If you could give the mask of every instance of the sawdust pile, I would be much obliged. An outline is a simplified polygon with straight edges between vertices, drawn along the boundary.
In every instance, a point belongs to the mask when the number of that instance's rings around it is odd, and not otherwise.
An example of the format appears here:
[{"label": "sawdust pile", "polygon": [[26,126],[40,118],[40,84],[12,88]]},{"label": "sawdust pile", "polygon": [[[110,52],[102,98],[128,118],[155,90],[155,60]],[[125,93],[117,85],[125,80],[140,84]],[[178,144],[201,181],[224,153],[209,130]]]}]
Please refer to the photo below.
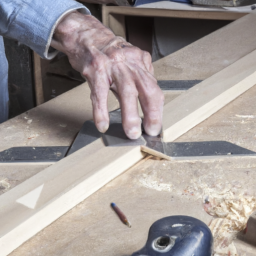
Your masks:
[{"label": "sawdust pile", "polygon": [[252,212],[256,210],[256,199],[254,196],[250,196],[240,189],[239,190],[239,185],[235,186],[229,183],[222,184],[214,183],[211,187],[205,183],[200,182],[200,180],[192,180],[193,188],[197,191],[197,195],[203,195],[203,199],[204,207],[205,211],[212,216],[216,217],[210,224],[210,228],[212,231],[214,238],[214,256],[238,256],[237,251],[233,242],[234,239],[239,232],[245,230],[248,219]]},{"label": "sawdust pile", "polygon": [[170,192],[174,189],[173,188],[172,184],[164,183],[161,178],[160,180],[158,176],[157,178],[157,173],[155,172],[150,175],[145,174],[142,176],[144,177],[139,180],[140,184],[147,188],[153,189],[159,191],[165,191]]},{"label": "sawdust pile", "polygon": [[0,177],[0,194],[2,194],[7,191],[8,191],[11,186],[11,185],[8,179],[4,177]]}]

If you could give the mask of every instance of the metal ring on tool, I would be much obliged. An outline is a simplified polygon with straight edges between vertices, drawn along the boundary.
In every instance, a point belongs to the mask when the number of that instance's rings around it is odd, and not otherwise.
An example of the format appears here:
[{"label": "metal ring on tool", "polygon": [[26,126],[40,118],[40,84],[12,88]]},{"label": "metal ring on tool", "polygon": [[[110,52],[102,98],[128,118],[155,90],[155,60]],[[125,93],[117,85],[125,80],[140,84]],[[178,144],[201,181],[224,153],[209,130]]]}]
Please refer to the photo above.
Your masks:
[{"label": "metal ring on tool", "polygon": [[156,251],[161,253],[165,253],[171,250],[175,244],[175,238],[168,236],[162,236],[155,239],[152,244],[152,248]]}]

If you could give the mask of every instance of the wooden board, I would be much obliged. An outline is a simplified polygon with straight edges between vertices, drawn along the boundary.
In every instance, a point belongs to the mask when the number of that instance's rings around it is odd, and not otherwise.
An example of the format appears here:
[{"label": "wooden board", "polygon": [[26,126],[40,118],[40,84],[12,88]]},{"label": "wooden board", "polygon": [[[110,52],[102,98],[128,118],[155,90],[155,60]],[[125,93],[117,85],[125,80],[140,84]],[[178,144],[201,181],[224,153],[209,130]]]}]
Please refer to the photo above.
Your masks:
[{"label": "wooden board", "polygon": [[[3,151],[9,148],[14,147],[30,146],[34,147],[61,146],[70,146],[85,121],[93,119],[92,110],[92,104],[90,98],[90,89],[87,83],[85,83],[45,103],[1,124],[0,127],[0,134],[2,139],[0,145],[0,151]],[[110,90],[108,100],[108,110],[112,111],[120,107],[116,98]]]},{"label": "wooden board", "polygon": [[177,10],[168,9],[160,8],[144,8],[142,7],[138,8],[118,6],[107,6],[103,5],[102,12],[102,20],[103,24],[111,29],[117,35],[126,38],[125,16],[129,16],[152,17],[163,17],[176,18],[199,19],[226,20],[235,20],[241,18],[248,13],[239,13],[223,11],[224,10],[216,11],[211,11]]},{"label": "wooden board", "polygon": [[164,109],[164,118],[163,120],[164,136],[165,141],[173,141],[185,133],[192,128],[206,119],[243,93],[256,84],[256,51],[254,51],[228,67],[222,71],[214,75],[195,86],[168,104]]},{"label": "wooden board", "polygon": [[253,12],[245,16],[193,43],[172,54],[154,62],[155,77],[159,80],[203,80],[222,70],[238,60],[256,49],[256,32],[255,28],[256,18],[256,12]]},{"label": "wooden board", "polygon": [[[126,170],[144,157],[140,150],[140,147],[120,147],[106,148],[100,138],[95,142],[82,149],[65,159],[37,174],[0,197],[0,203],[1,207],[0,212],[0,255],[6,255],[76,205],[92,194],[108,182]],[[191,128],[221,108],[224,104],[222,95],[225,95],[224,102],[226,104],[252,86],[256,83],[256,50],[239,61],[193,88],[193,89],[180,96],[165,106],[164,111],[165,117],[164,122],[165,138],[169,140],[181,135],[180,130],[172,128],[178,123],[180,128],[180,123]],[[199,115],[207,104],[207,100],[213,107]],[[179,113],[178,118],[173,121],[170,117],[175,116]],[[192,100],[192,110],[188,109],[190,100]],[[185,132],[189,129],[183,126],[181,131]],[[208,88],[204,90],[202,84]],[[219,106],[215,107],[218,103],[222,103]],[[197,100],[193,100],[194,96]],[[193,121],[191,125],[190,120]]]},{"label": "wooden board", "polygon": [[144,155],[140,152],[140,147],[105,148],[101,140],[98,140],[89,146],[84,148],[65,159],[39,173],[1,196],[0,222],[1,227],[0,232],[0,255],[6,255],[72,208],[99,189],[114,178],[132,166],[136,162],[143,158]]},{"label": "wooden board", "polygon": [[[255,180],[256,176],[256,158],[239,157],[231,159],[194,161],[175,161],[141,160],[135,167],[131,168],[96,192],[36,235],[13,252],[9,256],[70,256],[83,256],[87,255],[94,256],[119,256],[130,255],[141,248],[145,243],[149,228],[153,222],[161,218],[172,215],[186,215],[193,216],[208,224],[212,218],[203,210],[202,203],[205,193],[194,189],[190,181],[195,182],[195,186],[206,185],[211,188],[229,191],[230,184],[238,194],[244,190],[248,190],[249,194],[256,196]],[[255,135],[256,123],[255,111],[256,93],[256,85],[215,114],[179,138],[179,141],[189,141],[225,140],[256,151]],[[127,216],[132,224],[130,229],[123,225],[109,206],[110,202],[115,202]],[[245,249],[242,253],[239,248],[238,255],[255,256],[256,250],[245,244]],[[0,177],[19,180],[18,178],[7,176],[12,172],[8,170],[4,173],[0,167]]]},{"label": "wooden board", "polygon": [[116,14],[120,15],[139,16],[164,17],[183,18],[202,19],[225,20],[233,20],[238,19],[242,17],[248,13],[239,13],[223,11],[201,11],[185,10],[187,11],[181,10],[162,9],[148,8],[135,8],[131,7],[113,6],[103,6],[102,14],[103,16],[102,20],[104,25],[109,26],[109,15]]}]

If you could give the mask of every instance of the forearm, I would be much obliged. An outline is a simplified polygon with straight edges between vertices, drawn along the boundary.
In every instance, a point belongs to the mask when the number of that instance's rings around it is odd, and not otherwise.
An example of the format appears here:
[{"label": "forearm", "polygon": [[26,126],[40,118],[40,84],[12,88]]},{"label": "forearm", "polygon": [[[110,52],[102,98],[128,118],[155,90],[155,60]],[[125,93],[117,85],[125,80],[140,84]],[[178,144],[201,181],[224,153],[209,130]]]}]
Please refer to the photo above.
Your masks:
[{"label": "forearm", "polygon": [[78,2],[71,0],[22,0],[0,0],[0,35],[1,35],[15,39],[21,43],[28,46],[38,53],[41,57],[50,58],[48,51],[53,31],[61,16],[67,12],[79,9],[85,13],[90,13],[88,9]]}]

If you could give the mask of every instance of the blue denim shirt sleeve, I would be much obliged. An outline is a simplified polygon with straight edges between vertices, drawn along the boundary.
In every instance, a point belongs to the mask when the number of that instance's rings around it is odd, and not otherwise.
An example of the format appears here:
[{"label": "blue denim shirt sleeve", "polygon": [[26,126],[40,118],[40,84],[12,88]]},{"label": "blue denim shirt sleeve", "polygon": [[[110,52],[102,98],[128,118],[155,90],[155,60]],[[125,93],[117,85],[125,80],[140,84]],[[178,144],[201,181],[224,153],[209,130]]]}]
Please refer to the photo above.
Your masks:
[{"label": "blue denim shirt sleeve", "polygon": [[43,58],[51,59],[56,55],[56,51],[49,51],[51,39],[55,28],[58,23],[63,16],[70,11],[77,10],[85,14],[90,14],[90,11],[83,5],[73,0],[0,0],[0,35],[15,39],[28,46],[36,52]]}]

